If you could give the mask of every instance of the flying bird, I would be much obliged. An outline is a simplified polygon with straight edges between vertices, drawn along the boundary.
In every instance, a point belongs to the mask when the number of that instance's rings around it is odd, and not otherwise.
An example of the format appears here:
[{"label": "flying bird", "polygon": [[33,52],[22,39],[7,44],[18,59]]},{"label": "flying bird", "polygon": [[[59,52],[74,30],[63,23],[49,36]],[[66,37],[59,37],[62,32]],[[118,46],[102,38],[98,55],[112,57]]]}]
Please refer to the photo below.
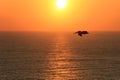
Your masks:
[{"label": "flying bird", "polygon": [[78,31],[74,33],[77,34],[82,37],[82,35],[88,34],[88,31]]}]

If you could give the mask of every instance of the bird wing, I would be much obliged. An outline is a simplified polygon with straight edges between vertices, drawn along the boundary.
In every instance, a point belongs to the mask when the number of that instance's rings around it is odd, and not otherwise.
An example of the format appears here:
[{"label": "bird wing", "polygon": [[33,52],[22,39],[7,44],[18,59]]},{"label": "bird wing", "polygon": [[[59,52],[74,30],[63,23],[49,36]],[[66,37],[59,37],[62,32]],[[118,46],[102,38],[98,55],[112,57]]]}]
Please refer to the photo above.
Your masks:
[{"label": "bird wing", "polygon": [[77,32],[73,33],[75,34],[79,33]]}]

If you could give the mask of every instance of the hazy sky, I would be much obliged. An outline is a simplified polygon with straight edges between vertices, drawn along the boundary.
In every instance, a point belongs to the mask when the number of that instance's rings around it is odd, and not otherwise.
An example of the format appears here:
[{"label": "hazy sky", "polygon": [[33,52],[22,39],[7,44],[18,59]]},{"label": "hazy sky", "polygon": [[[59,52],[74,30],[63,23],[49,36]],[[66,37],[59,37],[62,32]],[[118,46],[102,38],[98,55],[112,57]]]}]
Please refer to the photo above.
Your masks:
[{"label": "hazy sky", "polygon": [[114,31],[120,31],[120,0],[67,0],[67,6],[63,9],[61,9],[61,10],[56,7],[56,0],[0,0],[0,30],[16,30],[46,30],[50,31],[55,30],[55,31],[60,30],[97,30]]}]

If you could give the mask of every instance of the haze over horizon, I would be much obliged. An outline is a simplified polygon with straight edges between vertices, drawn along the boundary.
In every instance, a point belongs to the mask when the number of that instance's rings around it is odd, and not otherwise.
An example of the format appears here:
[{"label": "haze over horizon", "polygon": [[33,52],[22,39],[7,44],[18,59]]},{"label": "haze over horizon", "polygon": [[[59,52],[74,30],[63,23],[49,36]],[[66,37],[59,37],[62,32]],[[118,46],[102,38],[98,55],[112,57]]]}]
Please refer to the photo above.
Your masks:
[{"label": "haze over horizon", "polygon": [[100,31],[120,31],[120,1],[118,0],[77,0],[66,0],[66,5],[64,8],[60,9],[56,6],[56,0],[34,0],[36,1],[30,0],[1,0],[0,3],[0,31],[64,31],[81,30]]}]

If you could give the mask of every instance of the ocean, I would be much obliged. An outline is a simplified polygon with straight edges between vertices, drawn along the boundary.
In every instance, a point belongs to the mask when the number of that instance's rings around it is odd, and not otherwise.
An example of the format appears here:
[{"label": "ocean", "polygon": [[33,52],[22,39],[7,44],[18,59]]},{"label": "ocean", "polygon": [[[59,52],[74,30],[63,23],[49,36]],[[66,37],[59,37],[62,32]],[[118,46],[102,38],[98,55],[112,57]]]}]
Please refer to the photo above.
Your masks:
[{"label": "ocean", "polygon": [[0,80],[120,80],[120,32],[89,32],[91,33],[82,37],[81,37],[77,35],[73,34],[75,32],[0,32]]}]

